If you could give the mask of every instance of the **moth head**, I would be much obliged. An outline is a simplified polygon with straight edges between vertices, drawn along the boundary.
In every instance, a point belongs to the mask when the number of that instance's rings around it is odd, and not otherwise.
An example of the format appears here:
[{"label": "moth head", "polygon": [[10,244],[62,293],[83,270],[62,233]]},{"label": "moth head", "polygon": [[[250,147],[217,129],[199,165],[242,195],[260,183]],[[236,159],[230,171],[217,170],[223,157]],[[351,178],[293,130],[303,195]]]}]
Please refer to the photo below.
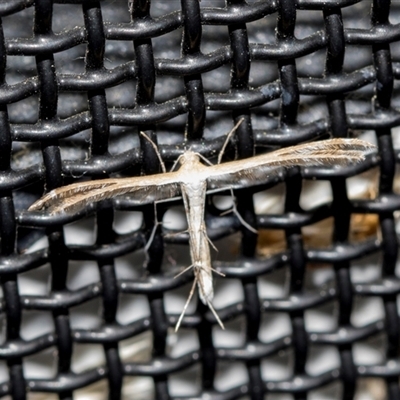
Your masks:
[{"label": "moth head", "polygon": [[179,162],[181,166],[186,165],[190,165],[197,164],[199,161],[199,155],[196,153],[190,150],[186,151],[186,152],[179,156],[178,161]]}]

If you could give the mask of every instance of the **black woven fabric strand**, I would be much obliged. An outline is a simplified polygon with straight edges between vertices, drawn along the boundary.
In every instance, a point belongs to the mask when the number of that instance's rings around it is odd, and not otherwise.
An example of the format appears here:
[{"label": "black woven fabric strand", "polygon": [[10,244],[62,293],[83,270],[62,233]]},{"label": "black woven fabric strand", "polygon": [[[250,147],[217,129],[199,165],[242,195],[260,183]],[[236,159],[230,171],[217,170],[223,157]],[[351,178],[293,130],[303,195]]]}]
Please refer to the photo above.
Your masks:
[{"label": "black woven fabric strand", "polygon": [[[278,399],[280,395],[291,395],[293,399],[322,398],[354,399],[364,383],[372,394],[380,387],[382,399],[400,399],[399,314],[397,297],[400,292],[396,214],[400,207],[400,196],[395,193],[399,112],[400,45],[399,3],[386,0],[348,0],[180,1],[2,0],[0,6],[0,260],[2,332],[0,350],[0,396],[17,400],[43,398],[74,399],[84,389],[96,391],[96,384],[104,382],[103,399]],[[69,183],[92,179],[160,173],[160,162],[152,144],[137,132],[143,131],[155,142],[168,168],[189,147],[214,162],[225,141],[225,134],[243,118],[225,153],[224,161],[248,157],[267,150],[330,137],[356,137],[365,135],[377,143],[379,152],[361,164],[335,172],[320,168],[293,168],[268,183],[235,191],[237,209],[244,220],[261,231],[283,233],[284,248],[264,243],[233,214],[222,214],[211,195],[207,198],[206,218],[208,234],[221,253],[213,255],[213,267],[226,278],[217,277],[216,308],[228,331],[224,336],[210,311],[200,302],[185,315],[178,340],[179,355],[173,354],[170,343],[180,311],[170,312],[169,298],[188,293],[193,273],[174,276],[188,265],[188,234],[180,229],[154,224],[183,203],[179,200],[157,204],[140,204],[128,196],[96,204],[88,204],[84,212],[51,216],[26,210],[43,193]],[[332,199],[308,208],[302,203],[305,180],[329,181]],[[282,211],[258,213],[253,194],[266,190],[272,193],[277,187],[284,190]],[[150,332],[148,360],[127,359],[123,354],[127,341],[140,337]],[[368,198],[348,196],[355,174],[377,180],[376,192]],[[352,221],[357,217],[376,219],[376,231],[357,240],[351,239]],[[91,244],[70,243],[65,236],[72,222],[89,221],[78,236],[93,233]],[[317,233],[324,245],[308,244],[304,228],[331,220],[333,233]],[[75,356],[88,347],[101,355],[100,361],[79,369],[74,366]],[[140,211],[144,217],[139,226],[119,233],[116,220]],[[94,272],[90,282],[76,287],[68,283],[76,265]],[[129,392],[130,379],[147,376],[151,381],[152,393]],[[358,321],[356,315],[374,299],[380,304],[380,317]],[[334,324],[315,328],[307,318],[312,312],[333,314]],[[379,356],[369,363],[357,356],[357,348],[376,345]],[[99,323],[74,324],[76,312],[96,315],[100,307]],[[319,268],[330,271],[329,279],[318,285],[309,282]],[[41,281],[48,282],[42,292],[27,292],[23,283]],[[32,364],[53,364],[48,375],[32,375]],[[282,289],[280,297],[262,289],[265,282],[273,282]],[[218,304],[218,293],[226,285],[228,297]],[[173,385],[177,377],[186,383],[187,392]],[[129,260],[126,274],[120,272],[120,259]],[[223,243],[230,238],[234,252],[223,251]],[[270,256],[259,257],[263,245],[272,248]],[[147,308],[147,314],[134,307],[138,298]],[[321,358],[327,350],[332,361],[327,368]],[[360,268],[366,279],[358,281],[353,270]],[[287,321],[285,329],[273,319],[279,315]],[[45,323],[29,328],[36,315]],[[271,364],[283,371],[279,377],[271,372]],[[192,335],[192,346],[186,346],[185,335]],[[129,322],[120,317],[126,305]]]}]

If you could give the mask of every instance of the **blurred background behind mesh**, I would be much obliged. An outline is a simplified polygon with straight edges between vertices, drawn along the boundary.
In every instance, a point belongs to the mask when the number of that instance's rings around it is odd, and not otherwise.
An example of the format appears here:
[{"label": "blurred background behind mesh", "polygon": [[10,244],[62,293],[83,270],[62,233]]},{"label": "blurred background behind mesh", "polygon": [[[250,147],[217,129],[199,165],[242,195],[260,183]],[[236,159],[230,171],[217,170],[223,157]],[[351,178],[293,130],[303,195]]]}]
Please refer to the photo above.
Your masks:
[{"label": "blurred background behind mesh", "polygon": [[[0,396],[15,399],[280,399],[400,399],[399,316],[396,218],[400,205],[396,175],[399,115],[399,1],[342,0],[218,1],[98,1],[4,0],[0,5],[0,170],[1,298]],[[177,335],[172,331],[191,287],[191,273],[173,277],[190,263],[185,217],[181,200],[157,205],[159,225],[148,250],[144,250],[155,224],[154,205],[140,205],[128,196],[94,206],[89,204],[84,213],[59,217],[25,211],[43,192],[66,184],[85,180],[161,172],[153,147],[137,134],[143,130],[155,141],[168,168],[189,147],[215,162],[226,134],[240,118],[245,118],[227,149],[224,161],[299,143],[331,137],[359,137],[378,145],[379,154],[333,178],[322,169],[295,169],[262,186],[236,191],[235,197],[240,215],[260,230],[258,236],[246,229],[234,214],[220,215],[232,206],[229,192],[207,197],[206,219],[208,234],[218,251],[213,253],[213,267],[227,276],[216,278],[215,306],[227,329],[222,331],[202,303],[193,301]]]}]

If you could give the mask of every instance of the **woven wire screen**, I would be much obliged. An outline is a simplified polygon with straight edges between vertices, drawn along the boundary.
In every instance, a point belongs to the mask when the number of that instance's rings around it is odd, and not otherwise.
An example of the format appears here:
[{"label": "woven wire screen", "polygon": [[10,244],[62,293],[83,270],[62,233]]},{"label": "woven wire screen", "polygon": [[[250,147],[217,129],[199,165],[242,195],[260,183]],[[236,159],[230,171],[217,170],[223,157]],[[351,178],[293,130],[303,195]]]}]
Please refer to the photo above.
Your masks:
[{"label": "woven wire screen", "polygon": [[[399,326],[396,215],[400,199],[395,193],[396,135],[400,123],[398,86],[400,46],[399,3],[387,1],[326,0],[228,1],[102,1],[3,0],[0,5],[0,125],[0,205],[2,314],[1,375],[0,395],[15,398],[77,398],[79,392],[105,382],[99,398],[141,398],[130,378],[147,377],[153,389],[142,398],[255,399],[356,398],[364,381],[371,397],[381,387],[381,398],[400,399]],[[188,234],[164,221],[152,235],[156,217],[153,204],[139,204],[128,196],[94,205],[89,203],[83,213],[53,216],[25,211],[42,193],[71,182],[110,177],[160,173],[160,163],[152,145],[137,134],[143,130],[157,145],[168,168],[188,147],[214,162],[230,128],[244,117],[225,153],[224,160],[249,157],[258,152],[328,137],[363,137],[378,143],[379,154],[337,176],[319,168],[291,169],[271,182],[234,192],[238,210],[244,221],[259,228],[259,237],[243,225],[235,214],[222,215],[215,198],[208,195],[206,217],[208,235],[220,252],[213,255],[215,269],[226,276],[217,280],[215,306],[227,329],[222,333],[210,311],[199,302],[190,306],[177,336],[172,332],[193,279],[191,271],[174,278],[188,263]],[[147,333],[149,351],[144,359],[127,357],[123,350]],[[324,180],[321,201],[302,202],[306,181]],[[90,349],[102,356],[100,362],[77,367],[73,361]],[[280,199],[281,211],[256,212],[270,194]],[[179,200],[156,205],[158,221],[181,205]],[[369,184],[368,195],[349,196],[360,180]],[[117,227],[141,212],[144,218],[121,230]],[[318,240],[309,242],[305,229],[316,226]],[[368,347],[376,352],[372,360],[361,357]],[[53,366],[47,373],[36,373],[40,364]],[[359,235],[353,232],[358,217]]]}]

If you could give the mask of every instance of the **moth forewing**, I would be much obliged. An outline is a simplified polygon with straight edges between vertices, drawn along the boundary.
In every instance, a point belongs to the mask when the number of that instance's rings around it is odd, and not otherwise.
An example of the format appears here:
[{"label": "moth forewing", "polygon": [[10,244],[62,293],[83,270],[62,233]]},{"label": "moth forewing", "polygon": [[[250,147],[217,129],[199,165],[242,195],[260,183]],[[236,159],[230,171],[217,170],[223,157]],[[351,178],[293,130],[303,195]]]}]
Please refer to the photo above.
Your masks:
[{"label": "moth forewing", "polygon": [[45,209],[51,214],[55,214],[63,212],[77,212],[84,208],[89,204],[112,198],[126,194],[130,194],[139,199],[142,204],[149,202],[149,197],[153,201],[174,197],[180,194],[180,190],[177,177],[178,172],[171,172],[169,173],[128,178],[110,178],[101,180],[86,182],[80,182],[66,186],[53,190],[31,205],[28,211],[36,211]]},{"label": "moth forewing", "polygon": [[312,166],[321,165],[330,166],[338,164],[350,164],[362,161],[367,153],[376,148],[372,144],[358,139],[333,139],[317,142],[307,143],[289,147],[258,155],[250,158],[228,162],[223,164],[211,167],[208,174],[208,178],[219,175],[242,173],[246,171],[256,170],[262,168],[285,167],[297,165],[302,166]]},{"label": "moth forewing", "polygon": [[242,188],[255,184],[261,184],[272,177],[281,174],[283,169],[292,166],[300,166],[307,167],[320,166],[329,167],[341,165],[346,166],[360,162],[365,159],[366,155],[377,147],[367,142],[357,139],[332,139],[318,142],[313,142],[285,148],[259,155],[246,159],[229,162],[213,167],[209,167],[209,172],[207,176],[208,188],[213,189],[226,187],[230,189]]}]

